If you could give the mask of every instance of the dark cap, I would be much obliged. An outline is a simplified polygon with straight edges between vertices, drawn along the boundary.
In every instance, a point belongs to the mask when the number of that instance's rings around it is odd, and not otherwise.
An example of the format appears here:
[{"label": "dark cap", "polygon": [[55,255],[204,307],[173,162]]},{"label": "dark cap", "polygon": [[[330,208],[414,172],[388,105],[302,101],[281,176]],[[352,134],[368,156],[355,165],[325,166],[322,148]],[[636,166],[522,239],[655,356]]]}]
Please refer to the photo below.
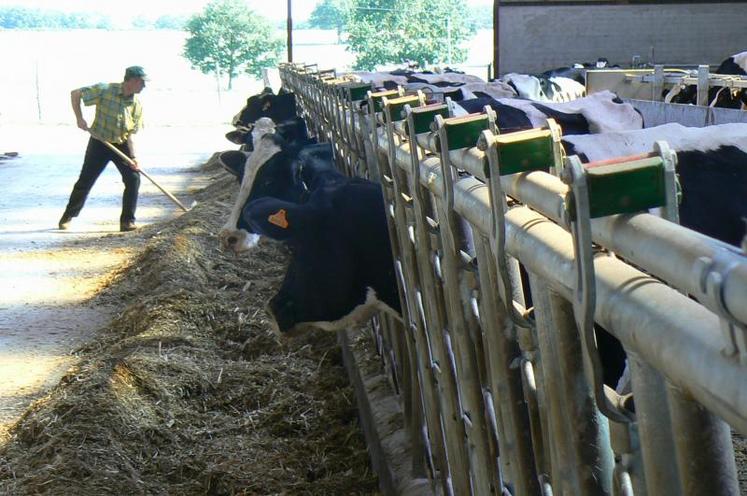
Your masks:
[{"label": "dark cap", "polygon": [[141,66],[131,66],[126,68],[124,79],[126,80],[135,78],[139,78],[147,81],[149,79],[146,74],[144,68]]}]

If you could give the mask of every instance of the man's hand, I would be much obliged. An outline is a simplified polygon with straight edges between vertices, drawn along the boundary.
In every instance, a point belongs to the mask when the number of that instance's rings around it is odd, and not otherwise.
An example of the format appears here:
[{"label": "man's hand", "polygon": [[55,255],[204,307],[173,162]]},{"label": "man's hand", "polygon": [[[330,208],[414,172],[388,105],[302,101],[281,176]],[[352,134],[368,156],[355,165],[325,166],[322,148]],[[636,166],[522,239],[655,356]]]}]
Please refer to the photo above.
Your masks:
[{"label": "man's hand", "polygon": [[88,124],[87,124],[86,120],[82,117],[78,117],[77,120],[77,126],[82,130],[88,132],[89,130]]},{"label": "man's hand", "polygon": [[141,170],[139,167],[138,162],[136,158],[132,157],[131,159],[131,163],[129,165],[132,170],[138,172],[142,171]]}]

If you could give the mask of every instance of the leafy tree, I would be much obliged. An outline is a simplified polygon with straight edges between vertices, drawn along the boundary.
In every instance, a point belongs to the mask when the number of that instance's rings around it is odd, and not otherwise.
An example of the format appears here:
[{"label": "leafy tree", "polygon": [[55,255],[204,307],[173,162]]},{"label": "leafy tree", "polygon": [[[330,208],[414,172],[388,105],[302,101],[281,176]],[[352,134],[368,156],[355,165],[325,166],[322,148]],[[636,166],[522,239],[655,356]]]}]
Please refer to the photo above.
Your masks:
[{"label": "leafy tree", "polygon": [[432,63],[459,62],[465,60],[467,51],[459,46],[472,32],[466,21],[464,14],[466,7],[464,0],[353,0],[348,29],[349,34],[348,49],[355,53],[357,57],[355,65],[357,69],[372,70],[376,65],[409,61],[417,62],[422,66]]},{"label": "leafy tree", "polygon": [[9,29],[66,29],[89,28],[111,29],[111,21],[108,17],[91,13],[66,13],[50,10],[44,10],[21,7],[6,7],[0,9],[0,28]]},{"label": "leafy tree", "polygon": [[272,26],[263,18],[247,8],[242,0],[213,0],[201,13],[191,17],[187,23],[186,29],[189,34],[185,44],[184,55],[191,63],[193,67],[198,69],[205,74],[214,73],[219,79],[225,74],[228,78],[228,89],[232,89],[232,82],[242,69],[249,74],[260,77],[262,68],[273,66],[277,63],[282,47],[282,40],[274,37]]},{"label": "leafy tree", "polygon": [[467,22],[471,29],[475,30],[480,29],[493,29],[493,20],[492,5],[474,5],[468,7],[467,14]]},{"label": "leafy tree", "polygon": [[157,18],[154,23],[154,27],[157,29],[184,30],[188,20],[187,16],[177,15],[162,15]]},{"label": "leafy tree", "polygon": [[351,4],[351,0],[323,0],[316,5],[309,18],[308,25],[313,28],[326,29],[336,29],[339,44],[341,35],[347,23],[350,11]]},{"label": "leafy tree", "polygon": [[132,19],[132,24],[133,28],[138,29],[149,29],[153,27],[153,21],[146,16],[140,15]]}]

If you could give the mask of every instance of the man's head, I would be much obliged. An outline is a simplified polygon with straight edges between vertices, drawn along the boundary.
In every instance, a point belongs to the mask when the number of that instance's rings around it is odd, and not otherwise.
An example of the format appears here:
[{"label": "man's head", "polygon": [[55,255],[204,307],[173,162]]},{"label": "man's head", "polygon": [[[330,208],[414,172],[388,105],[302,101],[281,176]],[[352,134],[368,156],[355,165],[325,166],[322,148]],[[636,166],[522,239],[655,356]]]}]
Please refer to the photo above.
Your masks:
[{"label": "man's head", "polygon": [[145,85],[145,83],[148,79],[144,69],[142,66],[131,66],[126,68],[123,82],[125,94],[132,94],[141,92]]}]

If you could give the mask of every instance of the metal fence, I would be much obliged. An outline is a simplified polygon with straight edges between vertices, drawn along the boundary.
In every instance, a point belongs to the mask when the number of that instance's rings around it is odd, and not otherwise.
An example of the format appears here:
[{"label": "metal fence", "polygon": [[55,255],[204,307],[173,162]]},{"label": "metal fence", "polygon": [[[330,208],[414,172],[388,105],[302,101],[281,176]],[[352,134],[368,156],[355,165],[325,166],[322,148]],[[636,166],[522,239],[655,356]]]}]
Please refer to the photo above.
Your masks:
[{"label": "metal fence", "polygon": [[[747,258],[740,250],[677,226],[673,190],[673,155],[663,143],[646,156],[627,158],[615,166],[584,167],[562,153],[557,126],[499,135],[491,111],[454,119],[444,104],[426,105],[422,94],[406,95],[400,90],[379,93],[313,66],[282,65],[282,84],[297,94],[301,110],[319,137],[332,142],[339,166],[348,173],[372,178],[382,184],[402,304],[402,323],[386,317],[376,323],[378,345],[392,371],[412,439],[414,474],[431,478],[434,492],[446,494],[578,495],[739,495],[731,428],[747,434]],[[598,352],[592,323],[604,328],[624,345],[632,378],[632,392],[620,394],[601,382],[604,357]],[[652,178],[658,188],[631,199],[624,185]],[[661,205],[669,220],[638,211]]]}]

